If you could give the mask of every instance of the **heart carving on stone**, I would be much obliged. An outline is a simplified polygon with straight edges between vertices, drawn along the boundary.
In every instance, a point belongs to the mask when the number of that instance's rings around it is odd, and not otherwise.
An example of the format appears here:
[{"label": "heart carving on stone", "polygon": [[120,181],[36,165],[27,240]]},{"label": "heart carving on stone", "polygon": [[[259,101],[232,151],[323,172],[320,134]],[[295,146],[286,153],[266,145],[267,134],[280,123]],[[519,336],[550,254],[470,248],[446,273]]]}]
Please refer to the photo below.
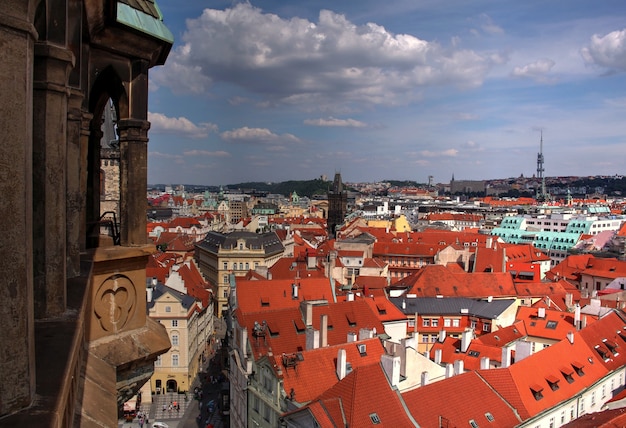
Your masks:
[{"label": "heart carving on stone", "polygon": [[116,274],[106,279],[99,288],[94,300],[94,312],[101,325],[102,329],[108,332],[117,332],[121,331],[132,316],[135,309],[137,300],[135,287],[131,280],[126,276]]}]

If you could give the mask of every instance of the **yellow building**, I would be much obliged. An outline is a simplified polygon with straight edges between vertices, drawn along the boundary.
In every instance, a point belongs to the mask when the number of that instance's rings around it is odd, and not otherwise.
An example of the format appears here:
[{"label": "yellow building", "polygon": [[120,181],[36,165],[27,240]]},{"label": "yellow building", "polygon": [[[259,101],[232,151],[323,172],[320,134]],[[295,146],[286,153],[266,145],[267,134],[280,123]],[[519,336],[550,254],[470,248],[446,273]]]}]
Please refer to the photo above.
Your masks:
[{"label": "yellow building", "polygon": [[147,305],[149,317],[161,323],[165,328],[170,339],[171,347],[169,351],[158,358],[155,363],[154,373],[150,381],[151,391],[157,394],[169,392],[187,392],[195,377],[203,369],[203,364],[209,357],[209,349],[208,344],[213,335],[212,312],[209,306],[204,308],[200,300],[159,283],[153,284],[147,289],[148,301]]},{"label": "yellow building", "polygon": [[222,312],[228,309],[228,298],[230,294],[230,275],[243,276],[249,271],[262,266],[271,267],[284,253],[285,249],[280,239],[275,232],[270,232],[261,234],[245,231],[236,231],[226,234],[215,232],[209,232],[203,241],[196,244],[196,260],[201,272],[213,288],[213,294],[216,300],[215,312],[218,317],[222,317]]},{"label": "yellow building", "polygon": [[383,228],[400,232],[409,232],[412,230],[410,225],[405,215],[400,215],[400,216],[387,220],[377,220],[375,219],[367,221],[367,226],[377,228]]}]

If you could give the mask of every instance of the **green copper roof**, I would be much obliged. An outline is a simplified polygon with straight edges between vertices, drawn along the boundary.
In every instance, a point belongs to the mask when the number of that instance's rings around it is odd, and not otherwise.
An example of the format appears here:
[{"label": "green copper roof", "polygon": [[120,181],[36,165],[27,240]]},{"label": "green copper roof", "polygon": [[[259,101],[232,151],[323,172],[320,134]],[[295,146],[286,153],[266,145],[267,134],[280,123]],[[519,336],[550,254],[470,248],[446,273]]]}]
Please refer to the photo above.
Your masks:
[{"label": "green copper roof", "polygon": [[173,44],[174,39],[172,34],[163,22],[163,18],[159,8],[155,0],[118,0],[116,21],[169,43]]}]

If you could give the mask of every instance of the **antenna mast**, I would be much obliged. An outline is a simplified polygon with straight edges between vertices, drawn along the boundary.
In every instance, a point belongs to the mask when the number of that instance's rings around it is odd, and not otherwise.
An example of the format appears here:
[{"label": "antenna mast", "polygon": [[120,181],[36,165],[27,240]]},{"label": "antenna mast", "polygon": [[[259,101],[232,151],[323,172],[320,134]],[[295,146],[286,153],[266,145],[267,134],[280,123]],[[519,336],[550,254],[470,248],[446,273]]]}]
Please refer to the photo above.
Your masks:
[{"label": "antenna mast", "polygon": [[541,181],[541,185],[540,189],[538,189],[536,198],[538,202],[545,202],[550,200],[550,195],[547,193],[544,172],[544,167],[543,144],[542,131],[541,129],[540,146],[540,150],[537,156],[537,178]]}]

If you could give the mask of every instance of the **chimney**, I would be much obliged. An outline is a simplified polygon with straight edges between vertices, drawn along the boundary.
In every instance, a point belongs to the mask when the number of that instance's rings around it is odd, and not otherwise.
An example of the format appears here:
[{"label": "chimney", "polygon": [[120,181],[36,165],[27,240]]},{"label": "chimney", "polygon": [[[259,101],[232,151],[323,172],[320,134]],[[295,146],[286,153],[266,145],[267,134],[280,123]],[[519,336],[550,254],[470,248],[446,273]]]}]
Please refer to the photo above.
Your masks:
[{"label": "chimney", "polygon": [[445,369],[445,378],[449,378],[453,376],[454,374],[454,368],[452,363],[447,363]]},{"label": "chimney", "polygon": [[569,331],[567,334],[567,338],[570,343],[573,344],[574,342],[574,337],[575,335],[573,331]]},{"label": "chimney", "polygon": [[575,306],[574,325],[577,330],[581,329],[580,328],[581,314],[581,309],[579,304],[577,303]]},{"label": "chimney", "polygon": [[152,302],[153,296],[153,288],[151,287],[147,287],[146,292],[146,299],[148,303]]},{"label": "chimney", "polygon": [[454,363],[454,375],[459,375],[463,373],[464,371],[464,364],[463,360],[455,360]]},{"label": "chimney", "polygon": [[439,332],[438,341],[441,343],[445,341],[446,335],[446,331],[444,330],[442,330]]},{"label": "chimney", "polygon": [[316,259],[315,255],[308,254],[307,257],[307,269],[315,269],[316,265]]},{"label": "chimney", "polygon": [[156,286],[158,282],[156,277],[152,277],[151,283],[152,287],[156,287]]},{"label": "chimney", "polygon": [[319,334],[320,332],[312,327],[311,328],[310,326],[306,328],[306,350],[317,349],[319,346],[320,341]]},{"label": "chimney", "polygon": [[492,246],[492,237],[490,236],[491,237],[487,237],[486,242],[486,248],[491,248]]},{"label": "chimney", "polygon": [[583,317],[582,315],[581,328],[582,329],[584,329],[587,325],[587,317],[585,314]]},{"label": "chimney", "polygon": [[573,294],[571,293],[567,293],[565,297],[565,300],[566,308],[571,308],[573,304]]},{"label": "chimney", "polygon": [[361,340],[370,339],[374,337],[374,334],[372,329],[365,328],[361,328],[359,331],[359,340]]},{"label": "chimney", "polygon": [[492,303],[493,299],[493,296],[488,296],[487,301],[488,303]]},{"label": "chimney", "polygon": [[247,328],[244,327],[241,332],[241,350],[242,356],[245,356],[247,353],[247,338],[248,340]]},{"label": "chimney", "polygon": [[437,364],[441,364],[442,356],[442,349],[436,349],[434,353],[434,362]]},{"label": "chimney", "polygon": [[294,283],[292,285],[292,299],[298,299],[298,292],[299,292],[298,288],[298,284]]},{"label": "chimney", "polygon": [[347,343],[356,342],[357,338],[357,334],[354,332],[348,332],[347,337]]},{"label": "chimney", "polygon": [[480,369],[483,370],[488,370],[490,367],[490,361],[489,357],[482,357],[480,360]]},{"label": "chimney", "polygon": [[354,294],[352,292],[348,292],[346,295],[346,299],[349,303],[350,302],[354,301]]},{"label": "chimney", "polygon": [[326,347],[328,344],[328,316],[327,314],[323,314],[322,316],[321,314],[320,325],[320,347]]},{"label": "chimney", "polygon": [[538,310],[538,317],[543,319],[544,318],[546,317],[546,312],[544,307],[539,307]]},{"label": "chimney", "polygon": [[511,351],[509,347],[505,345],[502,349],[501,366],[502,368],[506,368],[510,366],[511,364]]},{"label": "chimney", "polygon": [[515,343],[515,361],[517,362],[522,360],[532,354],[532,343],[526,341],[520,340]]},{"label": "chimney", "polygon": [[305,301],[300,304],[301,308],[302,308],[303,304],[305,306],[304,311],[305,322],[305,326],[308,327],[312,326],[313,306],[310,302]]},{"label": "chimney", "polygon": [[465,353],[467,350],[470,344],[473,337],[473,330],[470,328],[466,328],[462,334],[461,341],[461,352]]},{"label": "chimney", "polygon": [[400,357],[396,356],[386,355],[387,354],[381,356],[381,364],[389,381],[392,386],[398,386],[400,379]]},{"label": "chimney", "polygon": [[345,349],[339,349],[337,359],[337,363],[336,372],[339,380],[342,380],[346,375],[346,353]]},{"label": "chimney", "polygon": [[429,372],[427,371],[425,371],[421,373],[421,386],[425,386],[429,384]]},{"label": "chimney", "polygon": [[403,312],[406,308],[406,300],[404,299],[402,299],[402,307],[401,305]]}]

